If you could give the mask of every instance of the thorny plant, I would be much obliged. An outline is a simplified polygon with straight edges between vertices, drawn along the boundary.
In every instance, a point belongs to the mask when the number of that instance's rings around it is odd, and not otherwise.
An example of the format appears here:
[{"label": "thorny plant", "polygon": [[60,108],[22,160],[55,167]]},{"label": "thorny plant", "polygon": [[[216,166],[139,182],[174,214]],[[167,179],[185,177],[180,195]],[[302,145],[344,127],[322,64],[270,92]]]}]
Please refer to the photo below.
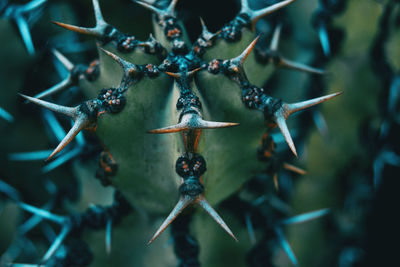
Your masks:
[{"label": "thorny plant", "polygon": [[[51,164],[68,155],[63,150],[76,137],[79,145],[79,132],[84,129],[95,130],[104,147],[100,160],[100,169],[96,175],[104,185],[114,185],[121,193],[116,194],[115,203],[110,207],[94,207],[82,214],[67,216],[59,216],[19,201],[12,189],[4,185],[4,192],[19,203],[20,207],[43,218],[61,225],[61,231],[39,264],[49,264],[57,258],[55,254],[68,234],[79,232],[86,228],[107,227],[107,245],[110,241],[111,225],[131,211],[130,202],[137,208],[151,213],[162,214],[171,206],[169,193],[178,187],[180,197],[178,202],[148,243],[153,242],[171,223],[176,253],[182,266],[198,266],[198,246],[189,235],[189,224],[193,210],[181,215],[184,209],[195,204],[201,207],[233,238],[237,240],[230,228],[212,207],[235,192],[250,177],[237,179],[261,166],[268,166],[266,173],[273,176],[275,187],[279,187],[277,171],[282,168],[304,175],[303,170],[281,160],[275,152],[275,143],[270,132],[277,126],[296,158],[297,152],[286,122],[290,115],[338,96],[340,92],[296,103],[287,103],[268,94],[266,89],[260,87],[268,78],[259,78],[261,72],[269,67],[284,67],[319,75],[324,74],[321,70],[288,60],[279,53],[279,43],[282,26],[277,23],[268,50],[257,49],[255,57],[251,54],[259,38],[254,36],[255,25],[259,19],[291,4],[294,0],[280,1],[260,10],[251,9],[247,0],[242,0],[239,14],[216,33],[209,32],[204,22],[200,37],[190,46],[184,29],[174,13],[177,0],[173,0],[166,8],[160,8],[141,1],[136,3],[154,12],[153,22],[156,34],[145,41],[138,41],[134,36],[123,33],[104,20],[98,1],[93,0],[96,25],[91,28],[80,27],[58,22],[53,23],[69,30],[95,37],[98,42],[100,61],[94,61],[89,67],[74,64],[56,50],[52,52],[69,73],[66,79],[47,90],[34,96],[20,95],[25,99],[52,111],[68,116],[74,121],[73,126],[47,158],[49,160],[61,153]],[[269,210],[269,214],[258,214],[259,217],[271,217],[265,227],[265,233],[273,233],[296,266],[297,261],[281,229],[283,225],[308,221],[326,214],[326,209],[288,218],[280,213]],[[78,85],[90,99],[74,107],[68,107],[42,100],[69,88]],[[326,16],[317,17],[316,24],[325,56],[329,56],[331,52]],[[250,204],[237,200],[247,212],[244,219],[250,230],[252,226],[248,216],[254,209],[256,214],[265,211],[256,207],[264,202],[260,198]],[[259,162],[254,164],[254,140],[261,138],[261,146],[257,151]],[[248,186],[255,188],[262,179],[248,180]],[[239,153],[243,155],[231,160],[225,158],[228,153]],[[34,52],[32,42],[24,38],[28,51]],[[253,129],[252,134],[247,136],[243,135],[242,127]],[[146,165],[150,163],[160,166],[149,171]],[[261,242],[255,250],[264,249],[265,242]],[[229,145],[235,141],[238,146],[233,150]],[[146,60],[159,63],[136,64]],[[36,1],[31,9],[44,3]],[[171,134],[156,137],[149,134]],[[236,181],[223,181],[232,176]],[[118,71],[114,62],[118,63],[122,71]],[[14,17],[23,21],[18,12]],[[343,2],[339,0],[337,5],[343,7]],[[211,130],[234,127],[226,130]],[[22,37],[27,35],[21,30]]]}]

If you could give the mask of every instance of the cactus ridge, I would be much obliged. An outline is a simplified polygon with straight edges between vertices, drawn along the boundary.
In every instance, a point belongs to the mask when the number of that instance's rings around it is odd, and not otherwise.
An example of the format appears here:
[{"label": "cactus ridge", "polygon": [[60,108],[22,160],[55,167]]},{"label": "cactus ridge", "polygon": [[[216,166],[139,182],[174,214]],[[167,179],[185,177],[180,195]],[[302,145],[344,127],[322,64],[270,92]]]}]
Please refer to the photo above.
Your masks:
[{"label": "cactus ridge", "polygon": [[[202,138],[217,129],[234,127],[239,128],[241,122],[213,121],[214,114],[210,113],[207,94],[200,81],[203,74],[213,78],[222,78],[231,82],[240,90],[239,97],[243,107],[250,110],[257,110],[262,114],[266,130],[257,153],[259,161],[268,163],[268,172],[272,173],[276,190],[279,190],[277,171],[282,168],[300,174],[305,174],[304,170],[278,159],[274,149],[276,145],[271,134],[272,129],[278,127],[292,152],[297,157],[297,151],[287,125],[286,121],[290,115],[329,100],[341,94],[340,92],[296,103],[288,103],[267,94],[266,90],[252,83],[245,65],[250,60],[250,55],[255,54],[256,62],[263,65],[272,65],[276,68],[282,67],[314,74],[324,74],[322,70],[285,59],[278,50],[281,28],[279,24],[275,29],[269,48],[263,51],[257,49],[252,53],[260,37],[256,37],[239,55],[222,59],[216,58],[208,59],[208,53],[223,43],[240,46],[240,42],[245,40],[244,36],[252,33],[258,20],[294,2],[296,0],[284,0],[260,10],[254,10],[250,8],[247,0],[242,0],[239,14],[215,33],[209,32],[202,18],[202,33],[191,46],[187,40],[184,29],[176,16],[175,8],[178,1],[172,0],[168,7],[161,9],[144,2],[134,1],[140,5],[154,12],[153,22],[156,29],[155,38],[152,34],[147,41],[139,41],[134,36],[123,33],[104,20],[98,0],[93,0],[94,13],[97,23],[93,28],[80,27],[59,22],[53,23],[68,30],[93,36],[98,40],[100,61],[94,61],[88,66],[73,63],[56,50],[52,50],[54,55],[68,71],[68,76],[56,85],[32,97],[20,94],[23,98],[42,107],[71,118],[75,123],[46,160],[50,160],[63,150],[83,129],[94,130],[104,127],[103,123],[110,118],[115,120],[137,103],[132,100],[136,96],[141,84],[147,81],[168,78],[167,85],[172,83],[176,93],[175,97],[165,96],[176,100],[175,111],[177,120],[174,124],[159,125],[157,129],[137,129],[154,134],[180,133],[181,140],[177,142],[183,150],[175,162],[175,171],[179,178],[179,200],[175,206],[150,240],[149,245],[169,226],[177,223],[177,217],[189,206],[196,205],[202,207],[236,242],[237,239],[229,227],[214,209],[208,200],[206,184],[203,178],[207,170],[206,156],[200,155]],[[68,234],[75,231],[81,231],[84,225],[94,228],[107,227],[107,251],[111,250],[110,231],[116,220],[132,210],[125,198],[122,212],[116,203],[112,208],[91,209],[88,213],[98,213],[100,225],[91,222],[87,213],[66,217],[53,214],[20,202],[21,208],[61,225],[62,229],[56,240],[42,259],[42,264],[49,260]],[[113,185],[122,167],[113,155],[113,147],[104,145],[100,158],[99,169],[96,174],[104,185]],[[91,98],[74,107],[64,106],[42,100],[78,84]],[[324,211],[307,216],[277,222],[273,230],[295,265],[297,261],[282,233],[281,225],[306,221],[328,214]],[[119,72],[122,76],[118,85],[107,84],[104,80],[110,73],[106,73],[109,58],[120,67]],[[135,64],[134,56],[143,55],[155,58],[159,63]],[[224,91],[220,96],[221,102],[228,101],[234,92],[232,88],[217,88]],[[191,209],[182,216],[191,216]],[[171,120],[157,120],[163,123]],[[99,91],[98,83],[102,85]],[[94,87],[95,95],[91,91]]]},{"label": "cactus ridge", "polygon": [[[234,58],[223,60],[213,60],[207,64],[201,57],[208,48],[213,46],[213,39],[227,39],[225,27],[218,34],[210,34],[203,21],[203,32],[190,51],[184,41],[183,32],[175,16],[175,8],[177,1],[173,1],[166,9],[160,9],[143,2],[136,2],[156,13],[156,21],[170,46],[172,52],[168,54],[159,66],[150,64],[142,65],[137,65],[125,60],[113,53],[101,48],[104,52],[119,64],[123,70],[123,76],[118,88],[103,89],[96,99],[87,101],[74,108],[64,107],[37,99],[71,86],[72,81],[77,81],[76,76],[83,72],[74,71],[75,66],[55,50],[55,55],[71,73],[65,81],[58,85],[34,98],[22,95],[26,99],[41,106],[66,115],[74,119],[75,123],[65,137],[49,157],[49,159],[59,152],[83,129],[95,129],[98,118],[105,113],[116,113],[121,112],[126,104],[126,94],[129,88],[145,76],[152,78],[156,77],[163,72],[173,77],[180,93],[176,106],[179,113],[179,120],[177,125],[150,131],[152,133],[166,133],[183,132],[185,153],[189,158],[201,156],[197,152],[197,147],[202,129],[224,128],[239,125],[235,123],[217,122],[209,122],[202,119],[202,105],[199,99],[193,92],[191,84],[196,73],[205,70],[214,75],[223,74],[237,84],[242,91],[242,101],[246,108],[262,111],[267,125],[267,130],[278,126],[294,155],[298,155],[286,124],[288,116],[296,112],[328,100],[340,94],[338,93],[298,103],[288,104],[266,94],[264,89],[251,84],[246,75],[243,65],[260,37],[255,38],[242,53]],[[204,188],[200,181],[200,175],[193,175],[189,178],[184,178],[179,190],[182,196],[177,205],[164,223],[151,240],[152,241],[160,234],[185,207],[192,203],[196,202],[206,210],[224,229],[236,239],[226,225],[211,207],[202,195]],[[97,0],[93,0],[96,22],[96,26],[92,28],[79,27],[57,22],[56,24],[69,30],[94,36],[104,45],[111,42],[121,51],[121,40],[125,39],[122,44],[131,42],[132,38],[125,35],[104,20]],[[233,41],[232,34],[236,31],[241,32],[239,25],[248,27],[260,18],[295,1],[287,0],[261,10],[254,11],[249,8],[247,1],[242,1],[242,7],[240,13],[229,25],[231,32],[228,40]],[[275,65],[288,67],[313,73],[321,73],[321,71],[293,64],[275,54],[278,46],[280,31],[280,27],[277,27],[271,44],[269,56]],[[153,52],[160,56],[165,49],[151,37],[150,42],[135,45],[148,48],[145,52]],[[126,45],[122,45],[125,53],[129,50]],[[157,49],[149,49],[151,42]],[[243,18],[249,18],[243,25]]]}]

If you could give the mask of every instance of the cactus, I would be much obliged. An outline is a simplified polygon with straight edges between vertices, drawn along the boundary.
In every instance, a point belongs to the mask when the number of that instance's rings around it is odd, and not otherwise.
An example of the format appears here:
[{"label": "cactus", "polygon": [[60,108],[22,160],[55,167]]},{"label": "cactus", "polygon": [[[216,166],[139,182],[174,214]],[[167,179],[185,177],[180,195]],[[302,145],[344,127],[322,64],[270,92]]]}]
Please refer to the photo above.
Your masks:
[{"label": "cactus", "polygon": [[[99,155],[97,171],[88,161],[82,164],[73,163],[74,174],[82,179],[89,173],[95,174],[103,186],[113,188],[113,203],[107,206],[99,204],[64,216],[50,210],[64,204],[61,191],[47,181],[47,192],[59,202],[50,202],[41,208],[29,204],[8,183],[0,184],[0,192],[17,203],[19,208],[35,215],[37,222],[19,230],[21,240],[37,225],[50,221],[61,229],[41,258],[39,265],[85,266],[93,259],[89,248],[81,237],[85,229],[99,230],[105,228],[106,250],[110,255],[112,229],[120,223],[127,233],[134,230],[140,243],[144,245],[143,239],[148,237],[147,255],[139,255],[136,264],[145,266],[155,254],[164,255],[165,261],[158,259],[153,262],[171,265],[170,252],[160,251],[164,231],[170,226],[178,266],[200,266],[199,249],[209,255],[211,239],[205,235],[207,228],[222,236],[213,226],[202,227],[213,220],[236,241],[240,240],[242,229],[238,224],[245,224],[252,246],[247,258],[249,266],[270,265],[276,241],[284,251],[293,265],[298,265],[298,261],[283,231],[283,226],[306,222],[327,215],[331,210],[322,209],[290,217],[282,201],[276,195],[290,190],[279,175],[281,169],[301,176],[307,172],[289,162],[303,154],[296,149],[295,140],[300,142],[310,127],[299,126],[302,138],[293,138],[287,124],[290,115],[317,105],[340,95],[338,91],[324,95],[320,88],[307,100],[296,102],[283,100],[273,96],[269,83],[276,69],[285,68],[306,73],[315,84],[323,84],[322,77],[325,72],[319,68],[292,61],[281,52],[280,41],[285,25],[280,21],[264,20],[267,16],[290,7],[295,0],[269,1],[266,6],[256,8],[247,0],[241,0],[239,13],[218,31],[211,33],[201,17],[201,33],[193,42],[176,12],[177,0],[166,3],[150,4],[151,1],[135,1],[138,9],[149,9],[152,13],[153,34],[143,41],[132,35],[124,33],[109,23],[102,11],[98,0],[92,0],[95,22],[95,27],[77,26],[61,21],[52,21],[56,25],[70,31],[89,36],[96,40],[98,59],[85,66],[56,49],[51,50],[52,56],[65,74],[63,79],[48,89],[36,94],[20,93],[25,105],[29,102],[42,108],[43,115],[58,139],[55,149],[26,154],[13,153],[9,159],[18,160],[26,158],[44,159],[48,164],[41,171],[46,174],[82,153]],[[324,56],[315,56],[315,66],[324,66],[337,51],[338,44],[332,44],[333,29],[328,17],[315,15],[314,25],[318,31]],[[35,51],[31,36],[21,29],[30,29],[23,12],[30,12],[43,5],[46,1],[33,1],[30,5],[7,7],[4,16],[15,20],[29,54],[34,55]],[[53,114],[59,114],[73,123],[65,134]],[[71,91],[70,87],[79,88],[79,96],[75,95],[73,102],[59,97]],[[343,1],[328,5],[333,15],[343,11]],[[12,115],[0,106],[0,117],[12,123]],[[135,213],[135,225],[129,230],[123,222]],[[269,25],[267,32],[255,28],[260,19]],[[262,229],[264,237],[257,243],[253,229]],[[277,138],[283,139],[280,152],[276,150]],[[209,217],[200,216],[198,210],[203,210]],[[83,130],[91,131],[91,135],[82,135]],[[146,221],[146,226],[136,226],[140,222]],[[242,246],[233,242],[227,246]],[[269,198],[267,206],[264,198]]]}]

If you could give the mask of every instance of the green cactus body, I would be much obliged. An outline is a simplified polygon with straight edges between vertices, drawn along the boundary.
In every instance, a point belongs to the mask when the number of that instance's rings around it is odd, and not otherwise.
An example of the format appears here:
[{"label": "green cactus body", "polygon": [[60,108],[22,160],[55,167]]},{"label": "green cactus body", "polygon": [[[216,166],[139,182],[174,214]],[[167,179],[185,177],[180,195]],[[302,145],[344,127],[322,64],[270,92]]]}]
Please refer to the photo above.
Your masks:
[{"label": "green cactus body", "polygon": [[[144,78],[131,86],[127,92],[127,103],[123,111],[117,114],[104,114],[99,117],[96,134],[115,159],[119,166],[117,175],[112,178],[112,184],[137,206],[151,213],[167,213],[177,201],[177,189],[179,185],[179,178],[175,172],[175,160],[182,152],[182,141],[179,133],[167,135],[151,135],[146,131],[177,123],[179,119],[175,104],[179,95],[177,86],[171,86],[171,78],[163,75],[156,78]],[[201,71],[192,87],[193,92],[199,97],[202,104],[203,117],[208,120],[226,122],[230,121],[240,123],[240,127],[230,129],[204,130],[199,145],[199,150],[207,161],[207,171],[203,178],[206,190],[205,194],[210,203],[215,205],[237,190],[245,181],[249,179],[262,168],[263,164],[257,160],[256,150],[265,128],[262,122],[263,115],[245,108],[241,101],[240,90],[236,84],[225,76],[211,74],[205,71]],[[121,66],[99,49],[100,61],[100,75],[94,82],[82,81],[82,89],[88,98],[95,98],[102,88],[118,87],[123,74]],[[203,55],[206,61],[216,58],[229,59],[239,55],[255,37],[254,33],[244,27],[240,41],[229,43],[221,39]],[[100,47],[134,64],[157,63],[157,58],[138,49],[129,53],[120,53],[113,44],[107,44]],[[264,83],[268,76],[260,75],[260,65],[252,54],[246,62],[245,69],[249,77],[258,77],[258,84]],[[171,45],[157,21],[153,20],[156,39],[167,49],[171,49]]]},{"label": "green cactus body", "polygon": [[[266,57],[261,60],[251,53],[259,38],[250,29],[259,18],[289,4],[295,0],[286,0],[259,11],[249,9],[247,1],[243,1],[240,13],[217,34],[210,33],[203,23],[203,32],[193,45],[189,45],[187,34],[182,24],[176,19],[174,9],[177,1],[173,0],[167,9],[162,10],[145,3],[139,3],[157,13],[153,18],[155,37],[143,42],[137,41],[135,37],[124,34],[104,21],[97,0],[93,0],[96,22],[95,28],[84,28],[56,22],[61,27],[95,36],[98,40],[99,67],[94,71],[96,64],[85,70],[76,67],[60,54],[55,53],[74,77],[79,76],[79,84],[86,96],[90,99],[75,107],[65,107],[35,98],[22,96],[30,101],[70,117],[74,120],[74,125],[49,158],[60,152],[83,129],[95,129],[104,149],[100,160],[102,183],[111,184],[138,209],[152,215],[164,215],[172,210],[149,243],[156,239],[186,207],[196,204],[202,208],[230,235],[237,240],[225,222],[212,207],[239,190],[246,181],[267,167],[274,176],[279,168],[274,157],[275,144],[270,135],[271,130],[277,126],[282,132],[291,150],[298,156],[285,121],[291,114],[335,97],[338,93],[301,102],[289,104],[268,95],[260,86],[264,84],[276,67],[283,66],[321,75],[321,71],[287,61],[277,52],[281,27],[276,28]],[[266,149],[260,157],[260,138],[262,149]]]}]

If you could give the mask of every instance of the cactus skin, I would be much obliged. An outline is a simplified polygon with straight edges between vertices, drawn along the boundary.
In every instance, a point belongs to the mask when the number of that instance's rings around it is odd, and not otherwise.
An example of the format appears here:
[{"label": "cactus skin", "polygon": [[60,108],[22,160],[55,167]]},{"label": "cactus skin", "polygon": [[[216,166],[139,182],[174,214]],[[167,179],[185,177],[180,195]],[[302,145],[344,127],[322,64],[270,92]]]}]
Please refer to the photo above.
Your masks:
[{"label": "cactus skin", "polygon": [[[170,197],[180,183],[174,171],[174,159],[178,157],[182,144],[176,134],[172,135],[150,136],[146,131],[165,125],[172,125],[179,121],[178,113],[173,107],[182,88],[186,86],[199,98],[204,117],[211,121],[232,121],[240,123],[241,127],[234,129],[204,131],[205,137],[201,139],[199,149],[207,160],[207,171],[203,177],[207,198],[213,206],[234,192],[250,177],[248,174],[255,173],[262,168],[262,163],[258,161],[254,153],[265,128],[261,125],[262,114],[256,114],[243,106],[236,82],[241,88],[251,87],[245,74],[250,73],[250,78],[261,68],[255,57],[249,55],[255,42],[247,50],[246,54],[238,56],[244,50],[243,46],[252,37],[251,25],[258,18],[254,11],[246,9],[247,1],[242,2],[242,11],[235,19],[225,26],[224,31],[232,31],[227,36],[224,32],[214,35],[210,34],[204,26],[202,34],[191,51],[186,44],[184,31],[174,15],[175,0],[166,10],[155,9],[147,4],[141,4],[156,11],[153,21],[155,29],[155,38],[161,42],[156,47],[164,47],[173,51],[159,66],[135,64],[144,56],[149,56],[144,48],[125,52],[126,46],[117,46],[134,38],[125,35],[104,21],[98,2],[94,1],[96,20],[96,28],[82,28],[56,22],[59,26],[98,37],[101,48],[114,54],[109,54],[122,63],[123,71],[118,71],[118,66],[105,56],[103,51],[99,51],[100,57],[100,75],[95,82],[80,81],[83,92],[92,98],[99,94],[99,88],[117,88],[123,91],[126,104],[122,111],[112,114],[102,109],[92,123],[97,123],[97,135],[118,165],[117,175],[111,178],[111,183],[123,193],[134,205],[151,213],[164,213],[172,208],[174,200]],[[171,80],[160,72],[177,72],[182,76],[199,67],[204,69],[207,59],[211,59],[218,50],[220,57],[230,59],[229,64],[240,58],[239,73],[229,73],[229,69],[221,70],[226,75],[213,75],[204,70],[200,71],[195,80],[199,85],[181,80],[171,87]],[[267,106],[278,101],[262,93],[268,101],[262,104]],[[269,9],[278,9],[294,1],[284,1]],[[288,138],[288,133],[284,123],[278,124]],[[157,57],[162,58],[165,49],[160,48]],[[131,73],[127,73],[127,63],[135,70]],[[256,80],[258,84],[262,84],[266,78]],[[250,57],[243,69],[244,59]],[[150,66],[155,73],[146,72]],[[240,27],[228,28],[239,23]],[[235,157],[227,157],[227,155],[238,155]],[[281,113],[282,118],[288,116]],[[294,147],[289,138],[289,144]],[[273,117],[273,124],[277,122]],[[248,129],[253,129],[249,134]]]},{"label": "cactus skin", "polygon": [[[153,18],[156,38],[146,42],[138,42],[133,51],[130,42],[135,38],[124,34],[104,21],[98,1],[93,0],[97,25],[91,29],[55,22],[59,26],[75,31],[95,36],[99,40],[100,76],[94,81],[90,81],[83,71],[79,83],[82,90],[91,99],[72,109],[23,96],[31,101],[74,118],[75,125],[49,158],[61,151],[82,128],[94,128],[105,149],[119,167],[109,182],[118,189],[138,208],[150,213],[164,214],[173,207],[175,201],[171,197],[180,183],[174,169],[174,163],[184,145],[186,153],[197,153],[197,145],[207,162],[207,172],[200,179],[204,184],[206,196],[211,205],[217,204],[237,190],[245,181],[262,168],[263,163],[258,161],[255,152],[265,129],[262,123],[262,113],[256,114],[251,109],[263,111],[268,131],[275,126],[279,127],[293,152],[297,156],[296,151],[285,121],[290,114],[334,97],[338,94],[293,104],[287,104],[266,94],[264,90],[250,83],[257,70],[269,68],[271,64],[260,65],[255,56],[249,56],[258,39],[254,40],[247,48],[243,47],[253,34],[250,29],[260,17],[290,4],[293,0],[283,1],[259,11],[249,10],[247,1],[242,1],[242,11],[217,34],[210,34],[204,26],[202,35],[191,49],[187,44],[185,31],[176,19],[174,9],[177,1],[172,1],[168,8],[162,10],[141,2],[141,4],[157,13]],[[200,131],[194,126],[183,129],[184,141],[176,134],[153,136],[146,131],[180,122],[185,114],[193,113],[210,121],[235,122],[242,124],[234,129],[210,130]],[[160,65],[140,65],[135,63],[152,56],[157,59],[164,58]],[[198,104],[185,104],[179,114],[178,102],[188,94],[192,97],[186,101],[198,101]],[[278,48],[279,36],[277,32],[271,45],[271,52]],[[273,62],[281,62],[279,56],[272,53]],[[255,79],[257,84],[263,84],[267,79],[260,75],[263,79]],[[113,92],[116,92],[118,104],[112,103]],[[174,85],[164,73],[175,76]],[[158,49],[148,50],[149,43],[154,44]],[[216,54],[226,60],[211,60]],[[203,131],[205,137],[198,140]],[[171,51],[166,57],[165,49]],[[193,84],[191,75],[196,76]],[[178,111],[173,107],[177,102]],[[213,70],[215,61],[218,66]],[[238,84],[242,91],[242,96],[238,88]],[[199,126],[206,129],[210,126]]]},{"label": "cactus skin", "polygon": [[[215,58],[229,59],[233,60],[239,56],[255,36],[251,30],[251,23],[247,23],[240,30],[240,38],[225,41],[223,33],[215,35],[216,42],[204,54],[182,51],[178,41],[187,42],[185,37],[170,40],[159,25],[159,19],[154,18],[155,35],[162,48],[155,54],[138,47],[131,51],[121,51],[121,38],[126,41],[133,39],[117,32],[117,37],[111,36],[95,35],[99,39],[100,75],[94,81],[87,74],[89,70],[81,70],[79,84],[82,90],[90,100],[76,107],[80,113],[74,117],[78,121],[83,116],[89,123],[78,125],[77,129],[90,128],[96,124],[96,132],[104,146],[104,152],[118,167],[116,172],[109,177],[109,182],[118,189],[138,208],[154,214],[166,214],[173,206],[176,201],[169,196],[176,193],[181,181],[175,172],[175,161],[183,151],[184,143],[179,134],[161,135],[148,135],[148,130],[176,124],[180,119],[175,107],[184,86],[190,87],[191,91],[198,96],[201,103],[203,118],[211,121],[238,122],[241,126],[230,129],[204,130],[198,149],[207,161],[207,171],[202,178],[206,192],[206,196],[211,205],[217,204],[234,192],[255,173],[262,169],[264,164],[258,161],[256,153],[258,143],[265,131],[265,126],[261,123],[263,114],[267,124],[267,132],[278,124],[276,116],[286,119],[288,114],[274,114],[284,106],[282,102],[267,95],[259,87],[267,80],[269,75],[257,75],[255,70],[267,73],[274,69],[279,64],[261,64],[254,54],[246,55],[247,60],[245,66],[238,65],[239,71],[230,72],[226,65],[216,76],[209,68]],[[268,100],[261,107],[246,103],[245,99],[238,89],[238,85],[243,91],[252,90]],[[111,88],[111,93],[120,90],[123,97],[116,99],[125,102],[123,109],[114,108],[113,104],[103,105],[105,95]],[[188,69],[177,69],[183,65],[168,66],[167,59],[191,56]],[[194,83],[180,79],[177,75],[184,76],[198,68],[202,68],[195,74]],[[97,22],[99,26],[99,16],[98,3],[94,1]],[[125,67],[130,64],[137,70],[130,73]],[[94,113],[85,111],[87,105],[93,105]],[[174,52],[165,60],[166,50]],[[175,81],[165,75],[175,73]],[[255,113],[250,108],[262,110],[264,113]],[[266,108],[267,102],[279,106]],[[122,72],[115,59],[123,65]],[[114,59],[110,58],[108,51],[112,52]],[[270,109],[272,113],[266,114],[265,109]],[[101,34],[109,34],[108,30]],[[193,129],[185,129],[189,132]]]}]

